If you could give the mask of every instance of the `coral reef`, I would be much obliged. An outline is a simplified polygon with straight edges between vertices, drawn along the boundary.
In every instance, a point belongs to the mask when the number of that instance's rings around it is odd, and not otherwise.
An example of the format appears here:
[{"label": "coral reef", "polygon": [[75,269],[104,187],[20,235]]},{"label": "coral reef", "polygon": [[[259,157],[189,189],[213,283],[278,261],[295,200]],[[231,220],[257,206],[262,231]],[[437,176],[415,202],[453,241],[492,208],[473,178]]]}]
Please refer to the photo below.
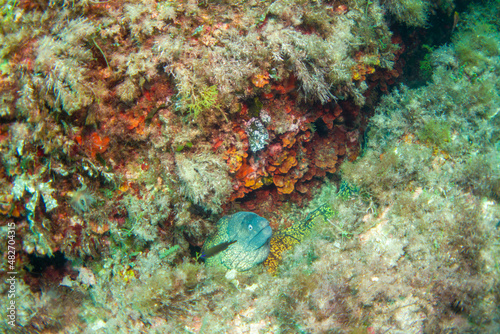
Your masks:
[{"label": "coral reef", "polygon": [[[498,1],[455,2],[451,0],[234,1],[154,0],[99,1],[79,0],[0,0],[0,279],[0,305],[10,305],[0,318],[0,332],[133,333],[378,333],[499,332],[500,185],[499,106],[500,7]],[[204,263],[203,252],[214,247],[222,258],[235,240],[213,241],[219,219],[246,211],[257,213],[275,233],[266,262],[263,255],[240,272]]]}]

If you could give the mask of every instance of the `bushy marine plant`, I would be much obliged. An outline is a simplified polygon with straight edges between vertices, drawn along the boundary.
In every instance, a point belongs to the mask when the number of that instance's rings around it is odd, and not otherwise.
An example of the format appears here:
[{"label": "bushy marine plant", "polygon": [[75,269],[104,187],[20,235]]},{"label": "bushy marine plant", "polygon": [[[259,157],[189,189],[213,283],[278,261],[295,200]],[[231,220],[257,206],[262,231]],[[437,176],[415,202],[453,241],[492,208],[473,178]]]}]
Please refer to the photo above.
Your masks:
[{"label": "bushy marine plant", "polygon": [[[85,45],[96,31],[95,25],[86,19],[76,19],[69,21],[66,25],[55,26],[50,35],[43,36],[38,43],[37,56],[35,63],[34,73],[31,79],[39,95],[55,110],[62,110],[70,115],[83,107],[90,105],[93,101],[94,95],[86,75],[87,69],[85,65],[93,60],[92,51]],[[43,78],[38,74],[44,74]]]},{"label": "bushy marine plant", "polygon": [[[231,18],[232,24],[199,26],[188,31],[178,27],[168,27],[169,33],[155,39],[153,54],[165,65],[164,70],[174,78],[179,100],[178,107],[187,112],[197,114],[198,106],[203,107],[198,101],[210,87],[216,85],[218,93],[217,102],[222,108],[233,104],[236,96],[249,97],[257,94],[258,90],[248,89],[249,79],[264,72],[273,73],[273,78],[286,78],[293,74],[299,81],[298,89],[302,98],[323,103],[352,95],[358,104],[364,104],[363,92],[366,85],[352,83],[352,69],[357,65],[352,55],[361,48],[372,50],[368,59],[378,58],[377,67],[392,68],[395,48],[390,42],[390,32],[382,16],[383,8],[377,3],[371,4],[368,9],[364,1],[352,3],[347,13],[331,15],[328,8],[318,3],[306,3],[299,1],[275,1],[269,7],[265,4],[248,10],[242,22],[234,19],[231,10],[221,16]],[[247,33],[241,34],[243,28]],[[302,30],[313,31],[307,33]]]},{"label": "bushy marine plant", "polygon": [[233,190],[228,172],[228,168],[226,162],[219,156],[208,152],[189,154],[191,153],[178,152],[175,156],[177,170],[181,183],[181,191],[192,202],[216,213],[221,212],[221,206],[227,199]]},{"label": "bushy marine plant", "polygon": [[421,27],[426,26],[429,15],[431,7],[434,4],[428,0],[381,0],[382,3],[387,10],[392,14],[393,14],[398,21],[405,24],[409,26]]}]

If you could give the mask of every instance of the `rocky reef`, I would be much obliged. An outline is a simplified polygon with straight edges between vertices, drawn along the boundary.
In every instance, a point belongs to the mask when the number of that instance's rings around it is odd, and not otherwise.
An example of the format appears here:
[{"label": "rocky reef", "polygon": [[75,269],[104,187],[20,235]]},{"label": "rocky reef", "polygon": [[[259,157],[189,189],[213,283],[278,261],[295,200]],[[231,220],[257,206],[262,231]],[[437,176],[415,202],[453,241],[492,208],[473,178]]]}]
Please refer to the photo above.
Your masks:
[{"label": "rocky reef", "polygon": [[[53,333],[436,333],[498,333],[500,325],[500,107],[500,6],[498,1],[362,0],[321,1],[73,0],[0,0],[0,250],[1,303],[0,332]],[[295,240],[271,239],[271,258],[242,272],[203,263],[202,245],[216,230],[217,220],[240,211],[252,211],[268,221],[275,235]],[[235,245],[236,240],[224,240],[225,246],[212,245],[219,253]]]}]

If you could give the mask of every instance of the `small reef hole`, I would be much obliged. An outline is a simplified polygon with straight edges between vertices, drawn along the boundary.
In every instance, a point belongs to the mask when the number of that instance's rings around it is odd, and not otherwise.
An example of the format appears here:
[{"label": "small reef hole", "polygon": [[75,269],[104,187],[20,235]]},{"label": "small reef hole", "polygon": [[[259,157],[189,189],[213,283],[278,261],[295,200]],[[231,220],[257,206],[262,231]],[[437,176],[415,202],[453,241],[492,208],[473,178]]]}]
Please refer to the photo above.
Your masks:
[{"label": "small reef hole", "polygon": [[38,256],[34,253],[28,255],[29,263],[29,269],[27,266],[26,268],[30,273],[31,275],[35,276],[40,277],[47,268],[51,267],[55,270],[64,270],[66,264],[68,260],[67,260],[62,252],[56,251],[52,257],[46,256],[48,255],[42,256]]}]

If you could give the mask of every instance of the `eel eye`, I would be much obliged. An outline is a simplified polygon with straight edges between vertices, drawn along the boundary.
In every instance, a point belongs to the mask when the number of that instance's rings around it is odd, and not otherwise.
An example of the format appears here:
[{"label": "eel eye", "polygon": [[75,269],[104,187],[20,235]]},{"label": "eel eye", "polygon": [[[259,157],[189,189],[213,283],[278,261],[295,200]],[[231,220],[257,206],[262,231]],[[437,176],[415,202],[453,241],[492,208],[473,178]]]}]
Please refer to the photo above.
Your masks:
[{"label": "eel eye", "polygon": [[253,226],[250,224],[249,226],[248,224],[248,229],[249,231],[253,230]]}]

